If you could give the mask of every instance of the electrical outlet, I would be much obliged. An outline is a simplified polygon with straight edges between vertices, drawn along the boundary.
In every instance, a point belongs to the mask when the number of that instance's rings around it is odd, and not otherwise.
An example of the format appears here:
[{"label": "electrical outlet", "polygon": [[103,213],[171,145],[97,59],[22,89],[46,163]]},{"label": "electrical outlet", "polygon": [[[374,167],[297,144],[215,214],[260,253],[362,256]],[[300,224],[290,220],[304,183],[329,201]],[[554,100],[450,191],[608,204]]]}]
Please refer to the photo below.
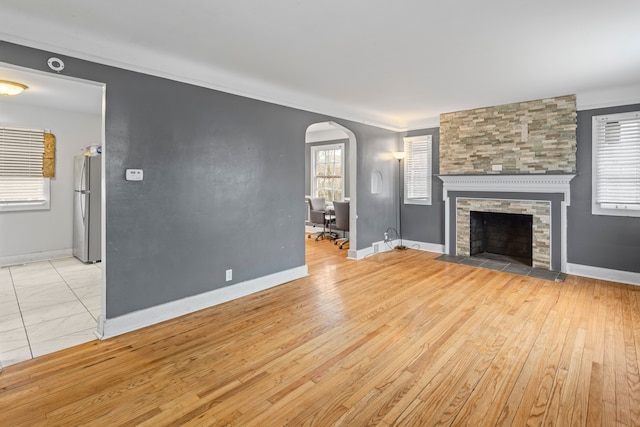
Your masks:
[{"label": "electrical outlet", "polygon": [[226,269],[226,281],[231,281],[232,279],[232,269],[228,269],[227,271]]},{"label": "electrical outlet", "polygon": [[384,241],[385,243],[389,241],[389,239],[388,232],[385,232],[384,235]]}]

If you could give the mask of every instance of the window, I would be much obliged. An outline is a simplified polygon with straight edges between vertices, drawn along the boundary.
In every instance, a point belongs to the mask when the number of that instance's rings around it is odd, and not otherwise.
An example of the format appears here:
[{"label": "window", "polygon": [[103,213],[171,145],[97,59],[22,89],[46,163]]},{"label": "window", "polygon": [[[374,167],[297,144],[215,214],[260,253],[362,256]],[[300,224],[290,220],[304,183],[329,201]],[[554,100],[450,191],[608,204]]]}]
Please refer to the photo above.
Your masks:
[{"label": "window", "polygon": [[431,205],[432,167],[432,135],[425,135],[421,136],[404,138],[404,149],[405,153],[404,168],[404,204],[411,204]]},{"label": "window", "polygon": [[592,213],[601,215],[634,216],[640,217],[640,111],[635,112],[598,116],[594,116],[592,121],[593,143],[592,166],[593,164]]},{"label": "window", "polygon": [[43,178],[44,131],[28,129],[0,127],[0,211],[45,209],[49,209],[49,178]]},{"label": "window", "polygon": [[311,147],[312,194],[316,197],[324,197],[328,203],[335,200],[342,201],[344,197],[344,150],[345,144],[340,144],[324,145]]}]

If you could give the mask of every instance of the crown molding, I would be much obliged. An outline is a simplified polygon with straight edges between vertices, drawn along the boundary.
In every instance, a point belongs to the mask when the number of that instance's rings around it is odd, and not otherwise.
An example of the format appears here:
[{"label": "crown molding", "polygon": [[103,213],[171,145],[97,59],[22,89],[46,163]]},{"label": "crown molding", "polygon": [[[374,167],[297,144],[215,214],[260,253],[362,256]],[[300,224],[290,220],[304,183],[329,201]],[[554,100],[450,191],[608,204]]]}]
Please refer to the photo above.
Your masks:
[{"label": "crown molding", "polygon": [[288,90],[278,86],[256,81],[228,71],[179,58],[168,58],[164,55],[135,48],[117,49],[118,56],[124,59],[116,59],[108,53],[114,49],[110,46],[102,49],[103,55],[90,54],[84,50],[70,49],[60,45],[15,36],[0,32],[0,39],[12,43],[49,52],[53,54],[64,55],[83,60],[172,80],[278,105],[364,124],[398,132],[407,130],[394,121],[384,119],[377,115],[367,114],[330,101]]},{"label": "crown molding", "polygon": [[[396,132],[403,132],[440,127],[439,116],[432,116],[409,120],[387,118],[355,109],[324,99],[307,95],[263,82],[258,82],[230,71],[175,57],[169,58],[163,54],[133,47],[116,46],[104,44],[100,49],[101,55],[87,52],[96,50],[87,46],[83,49],[70,49],[61,45],[0,32],[0,40],[57,54],[173,80],[256,100],[373,126]],[[640,103],[640,85],[633,85],[595,90],[576,91],[577,111]]]}]

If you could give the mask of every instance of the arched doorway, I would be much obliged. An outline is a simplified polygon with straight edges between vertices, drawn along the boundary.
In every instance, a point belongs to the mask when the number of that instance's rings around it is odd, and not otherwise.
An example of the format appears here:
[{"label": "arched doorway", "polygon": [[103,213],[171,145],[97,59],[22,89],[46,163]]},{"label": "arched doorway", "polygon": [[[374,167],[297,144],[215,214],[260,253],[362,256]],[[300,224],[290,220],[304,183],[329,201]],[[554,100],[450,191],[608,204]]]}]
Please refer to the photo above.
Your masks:
[{"label": "arched doorway", "polygon": [[[305,144],[319,144],[323,143],[330,144],[338,140],[348,140],[347,147],[345,148],[347,156],[345,167],[344,189],[350,203],[349,234],[349,249],[347,252],[347,257],[356,259],[357,239],[357,142],[355,136],[351,130],[332,121],[327,121],[313,124],[308,127],[306,132],[305,139]],[[312,186],[310,176],[310,169],[305,168],[305,172],[309,185],[307,188],[307,195],[311,195]]]}]

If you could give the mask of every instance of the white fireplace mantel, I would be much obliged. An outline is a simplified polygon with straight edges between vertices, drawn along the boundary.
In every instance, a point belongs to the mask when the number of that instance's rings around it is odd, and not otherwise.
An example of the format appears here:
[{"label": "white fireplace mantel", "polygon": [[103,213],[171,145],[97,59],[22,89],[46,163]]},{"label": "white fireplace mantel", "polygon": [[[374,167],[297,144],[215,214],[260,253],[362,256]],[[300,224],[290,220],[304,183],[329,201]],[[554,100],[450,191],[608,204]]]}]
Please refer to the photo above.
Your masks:
[{"label": "white fireplace mantel", "polygon": [[543,193],[563,193],[566,204],[570,204],[570,181],[577,175],[573,174],[531,174],[509,175],[437,175],[444,183],[443,200],[446,200],[450,191],[467,191],[508,192]]}]

